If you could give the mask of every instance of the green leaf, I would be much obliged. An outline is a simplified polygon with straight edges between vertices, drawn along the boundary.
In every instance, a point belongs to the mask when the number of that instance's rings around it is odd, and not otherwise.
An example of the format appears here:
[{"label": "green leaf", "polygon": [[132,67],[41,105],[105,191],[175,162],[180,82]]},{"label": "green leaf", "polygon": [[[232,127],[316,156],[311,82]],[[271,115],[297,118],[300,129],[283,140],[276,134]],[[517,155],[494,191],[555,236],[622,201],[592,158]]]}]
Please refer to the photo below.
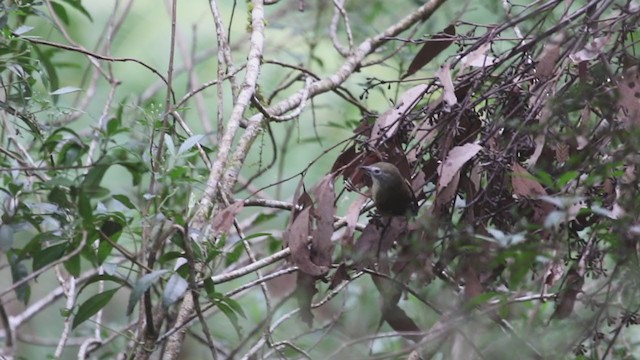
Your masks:
[{"label": "green leaf", "polygon": [[65,8],[60,4],[52,1],[50,2],[54,12],[59,19],[66,25],[69,25],[69,18]]},{"label": "green leaf", "polygon": [[42,64],[42,68],[44,68],[39,71],[45,70],[46,74],[43,78],[48,78],[48,83],[47,85],[48,89],[57,89],[59,86],[59,80],[56,69],[52,62],[53,55],[57,52],[56,49],[43,50],[36,46],[31,48],[34,50],[39,62]]},{"label": "green leaf", "polygon": [[67,196],[68,196],[68,190],[63,189],[59,186],[54,186],[49,193],[47,199],[52,203],[57,205],[61,208],[67,210],[71,209],[72,205],[70,201]]},{"label": "green leaf", "polygon": [[142,174],[148,171],[147,167],[144,163],[140,162],[124,162],[119,164],[124,167],[128,170],[132,177],[132,182],[134,186],[139,184],[142,178]]},{"label": "green leaf", "polygon": [[115,194],[117,195],[113,195],[113,198],[121,203],[130,209],[137,209],[137,207],[131,202],[130,198],[124,195],[120,194]]},{"label": "green leaf", "polygon": [[61,0],[64,2],[80,12],[84,15],[92,22],[93,22],[93,20],[89,12],[82,6],[81,1],[82,0]]},{"label": "green leaf", "polygon": [[61,95],[78,92],[82,91],[82,89],[80,88],[69,86],[65,87],[63,87],[56,90],[50,93],[50,95]]},{"label": "green leaf", "polygon": [[201,134],[197,134],[199,135],[195,135],[191,136],[184,141],[179,148],[178,152],[177,153],[178,156],[188,151],[192,148],[204,138],[205,138],[205,136]]},{"label": "green leaf", "polygon": [[58,158],[59,163],[65,166],[72,166],[76,161],[80,160],[80,158],[84,153],[84,147],[74,141],[70,141],[65,144],[60,151]]},{"label": "green leaf", "polygon": [[482,305],[486,303],[492,299],[500,295],[499,293],[486,291],[488,292],[477,295],[468,300],[465,304],[465,308],[468,309],[472,309],[480,305]]},{"label": "green leaf", "polygon": [[212,279],[210,278],[206,278],[203,282],[203,286],[207,294],[208,298],[213,299],[216,293],[215,290],[215,285]]},{"label": "green leaf", "polygon": [[557,184],[558,188],[562,188],[563,187],[569,182],[576,178],[580,175],[578,171],[568,171],[560,176],[557,180]]},{"label": "green leaf", "polygon": [[158,270],[145,275],[140,278],[136,283],[130,295],[129,300],[127,307],[127,315],[131,315],[135,306],[144,292],[148,290],[161,276],[170,270]]},{"label": "green leaf", "polygon": [[[25,264],[19,261],[18,262],[18,257],[14,254],[7,254],[7,258],[11,268],[12,280],[14,284],[22,279],[28,275],[29,273]],[[27,304],[29,301],[31,293],[31,289],[28,283],[25,283],[15,289],[16,296],[19,300],[25,304]]]},{"label": "green leaf", "polygon": [[47,156],[55,151],[59,144],[63,142],[69,141],[69,137],[67,137],[63,134],[69,134],[74,142],[82,144],[84,140],[73,130],[65,127],[61,127],[53,131],[44,141],[42,147],[42,151],[45,151]]},{"label": "green leaf", "polygon": [[98,264],[102,264],[110,255],[113,249],[113,248],[112,244],[105,240],[101,240],[99,243],[97,251],[97,260]]},{"label": "green leaf", "polygon": [[214,302],[218,307],[225,315],[233,325],[239,337],[241,337],[242,328],[239,324],[238,314],[245,317],[244,313],[238,303],[231,299],[226,297],[219,293],[214,293],[213,298]]},{"label": "green leaf", "polygon": [[0,252],[6,253],[12,248],[14,239],[13,235],[14,231],[11,225],[5,224],[0,224]]},{"label": "green leaf", "polygon": [[79,254],[77,254],[68,260],[64,262],[64,266],[67,271],[73,276],[75,277],[79,277],[81,272],[81,258]]},{"label": "green leaf", "polygon": [[238,319],[238,314],[244,318],[247,318],[244,312],[238,303],[234,300],[219,293],[214,291],[212,281],[209,285],[205,280],[204,284],[207,295],[218,307],[227,317],[233,325],[239,336],[240,336],[242,330],[239,324]]},{"label": "green leaf", "polygon": [[84,303],[79,306],[78,311],[76,315],[73,320],[72,329],[74,329],[79,325],[90,318],[107,305],[115,293],[117,292],[118,288],[114,288],[95,295],[86,300]]},{"label": "green leaf", "polygon": [[84,289],[91,284],[98,282],[98,281],[113,282],[125,287],[132,288],[132,284],[131,284],[124,278],[118,274],[117,275],[105,274],[98,274],[89,278],[82,286],[78,291],[78,294],[81,294]]},{"label": "green leaf", "polygon": [[121,120],[118,118],[111,118],[107,121],[106,132],[108,136],[112,136],[118,133],[118,131],[121,125]]},{"label": "green leaf", "polygon": [[225,263],[227,267],[228,266],[234,263],[239,259],[242,254],[244,248],[242,245],[242,241],[238,241],[234,246],[232,251],[227,253],[226,255],[226,259]]},{"label": "green leaf", "polygon": [[246,318],[246,316],[243,310],[237,301],[229,297],[224,297],[223,300],[226,304],[228,304],[236,313],[240,315],[244,318]]},{"label": "green leaf", "polygon": [[164,264],[170,261],[172,261],[178,258],[184,257],[183,253],[178,251],[170,251],[165,253],[157,259],[160,264]]},{"label": "green leaf", "polygon": [[258,225],[268,221],[277,217],[278,215],[275,213],[260,213],[256,218],[253,223],[256,225]]},{"label": "green leaf", "polygon": [[83,220],[84,224],[87,226],[93,222],[93,211],[89,197],[83,190],[79,195],[78,202],[78,210],[79,214]]},{"label": "green leaf", "polygon": [[22,25],[17,28],[13,30],[13,33],[17,35],[22,35],[32,30],[35,27],[24,25]]},{"label": "green leaf", "polygon": [[88,173],[85,176],[81,186],[82,190],[88,194],[91,194],[95,189],[99,187],[103,177],[106,172],[111,165],[112,164],[104,164],[106,157],[105,159],[100,160],[98,164],[90,169]]},{"label": "green leaf", "polygon": [[36,254],[33,257],[33,271],[36,271],[51,263],[56,260],[60,259],[64,254],[69,243],[63,242],[42,249]]},{"label": "green leaf", "polygon": [[172,157],[174,157],[176,153],[175,146],[172,138],[169,134],[165,134],[164,137],[165,144],[167,152]]},{"label": "green leaf", "polygon": [[36,235],[21,249],[17,251],[19,261],[27,258],[31,258],[36,256],[41,250],[43,244],[50,243],[56,243],[63,240],[58,236],[54,235],[53,232],[43,232]]},{"label": "green leaf", "polygon": [[187,291],[188,287],[188,282],[178,274],[173,274],[169,279],[165,287],[163,295],[163,307],[166,309],[177,301]]}]

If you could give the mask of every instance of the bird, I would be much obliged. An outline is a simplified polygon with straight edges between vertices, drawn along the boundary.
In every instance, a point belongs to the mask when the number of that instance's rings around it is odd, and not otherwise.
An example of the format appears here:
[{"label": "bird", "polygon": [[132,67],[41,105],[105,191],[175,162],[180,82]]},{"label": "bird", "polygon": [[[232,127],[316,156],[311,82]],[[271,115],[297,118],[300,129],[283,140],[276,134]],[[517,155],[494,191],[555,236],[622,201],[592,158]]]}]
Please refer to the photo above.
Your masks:
[{"label": "bird", "polygon": [[387,162],[378,162],[374,164],[365,166],[360,166],[370,177],[372,181],[371,193],[374,204],[379,213],[384,216],[404,216],[417,215],[418,209],[418,205],[417,200],[413,191],[407,180],[403,177],[396,166]]}]

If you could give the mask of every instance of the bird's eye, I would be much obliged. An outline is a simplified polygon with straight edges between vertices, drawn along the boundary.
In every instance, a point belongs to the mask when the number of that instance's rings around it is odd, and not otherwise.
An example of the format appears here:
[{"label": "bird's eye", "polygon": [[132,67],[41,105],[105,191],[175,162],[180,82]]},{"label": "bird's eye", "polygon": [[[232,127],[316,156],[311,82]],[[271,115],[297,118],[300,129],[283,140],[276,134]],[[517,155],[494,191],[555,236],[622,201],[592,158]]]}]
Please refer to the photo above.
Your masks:
[{"label": "bird's eye", "polygon": [[381,170],[378,168],[374,168],[373,170],[373,174],[378,175],[382,174],[381,173]]}]

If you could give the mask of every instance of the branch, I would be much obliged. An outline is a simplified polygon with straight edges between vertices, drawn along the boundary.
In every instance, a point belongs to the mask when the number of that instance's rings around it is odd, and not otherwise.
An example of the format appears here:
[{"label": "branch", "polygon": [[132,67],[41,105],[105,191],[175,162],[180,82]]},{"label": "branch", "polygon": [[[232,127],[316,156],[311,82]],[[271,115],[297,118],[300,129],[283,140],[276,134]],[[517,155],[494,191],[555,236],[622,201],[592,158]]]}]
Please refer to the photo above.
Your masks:
[{"label": "branch", "polygon": [[191,227],[202,230],[205,225],[208,212],[214,201],[222,175],[224,169],[227,163],[233,141],[241,120],[246,109],[249,105],[254,94],[258,76],[259,75],[264,42],[264,20],[263,3],[259,0],[252,0],[251,23],[252,33],[250,42],[251,44],[248,57],[245,80],[239,93],[230,118],[227,123],[227,128],[219,145],[218,156],[214,164],[211,172],[201,201],[199,207],[191,221]]},{"label": "branch", "polygon": [[[391,37],[394,37],[416,23],[427,19],[447,0],[431,0],[414,11],[396,24],[392,25],[383,32],[362,42],[351,54],[334,74],[312,84],[308,90],[308,97],[311,98],[319,94],[335,89],[348,79],[359,67],[363,60]],[[224,186],[224,191],[229,191],[234,185],[243,163],[254,140],[259,134],[264,116],[261,112],[251,117],[246,129],[237,146],[231,162],[231,168],[227,169],[227,174]],[[279,116],[299,106],[307,90],[303,89],[265,110],[273,116]]]}]

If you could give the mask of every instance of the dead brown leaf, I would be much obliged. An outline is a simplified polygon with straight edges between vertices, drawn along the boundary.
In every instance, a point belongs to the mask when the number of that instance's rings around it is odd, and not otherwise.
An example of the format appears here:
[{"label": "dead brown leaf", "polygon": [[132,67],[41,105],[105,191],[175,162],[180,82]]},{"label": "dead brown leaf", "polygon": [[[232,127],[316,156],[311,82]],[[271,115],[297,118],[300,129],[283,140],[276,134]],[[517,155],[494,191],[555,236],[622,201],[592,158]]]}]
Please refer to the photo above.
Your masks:
[{"label": "dead brown leaf", "polygon": [[343,282],[346,281],[351,280],[346,268],[346,264],[344,262],[339,265],[330,281],[329,290],[333,290],[334,289]]},{"label": "dead brown leaf", "polygon": [[296,296],[300,312],[299,312],[301,319],[307,326],[311,327],[313,323],[313,315],[311,311],[312,300],[314,295],[318,292],[315,284],[316,280],[314,276],[299,272],[297,273],[296,290]]},{"label": "dead brown leaf", "polygon": [[624,114],[625,124],[627,127],[640,125],[640,72],[637,65],[626,70],[623,77],[618,82],[618,90],[619,96],[618,105],[623,110]]},{"label": "dead brown leaf", "polygon": [[585,47],[578,51],[574,53],[569,55],[569,58],[575,63],[592,60],[599,56],[602,52],[609,40],[610,36],[606,36],[594,39],[585,45]]},{"label": "dead brown leaf", "polygon": [[313,213],[316,220],[316,226],[313,232],[312,239],[312,245],[313,253],[312,260],[316,265],[330,267],[332,258],[333,246],[331,239],[333,232],[333,218],[336,212],[336,208],[334,204],[335,200],[335,192],[333,183],[334,179],[332,175],[328,173],[320,182],[316,187],[314,193],[316,200],[316,205],[313,209]]},{"label": "dead brown leaf", "polygon": [[402,217],[384,217],[380,219],[372,219],[363,230],[361,235],[356,242],[355,251],[355,256],[354,261],[360,270],[369,264],[379,255],[384,253],[390,249],[394,242],[401,238],[407,230],[407,220]]},{"label": "dead brown leaf", "polygon": [[560,46],[564,39],[564,33],[558,33],[550,38],[549,42],[545,44],[542,52],[537,59],[536,68],[536,74],[538,78],[543,79],[548,79],[553,75],[553,71],[559,58],[560,54]]},{"label": "dead brown leaf", "polygon": [[530,203],[534,211],[533,221],[539,225],[543,225],[547,217],[554,209],[554,205],[546,201],[539,200],[540,197],[547,195],[547,193],[539,182],[533,178],[530,173],[516,162],[512,166],[513,173],[511,177],[512,188],[515,195],[522,198],[533,199]]},{"label": "dead brown leaf", "polygon": [[496,62],[496,58],[485,54],[490,49],[491,45],[490,43],[485,43],[470,53],[466,55],[460,60],[463,65],[463,70],[465,66],[478,67],[484,67],[492,65]]},{"label": "dead brown leaf", "polygon": [[319,266],[311,261],[311,254],[308,245],[310,214],[311,208],[307,207],[299,213],[290,226],[285,231],[283,236],[285,243],[290,249],[292,262],[299,267],[300,271],[310,275],[319,276],[326,274],[329,269],[327,266]]},{"label": "dead brown leaf", "polygon": [[213,228],[216,233],[219,234],[228,232],[234,222],[234,220],[238,213],[243,209],[244,205],[244,201],[237,201],[230,205],[226,208],[221,211],[213,218],[212,223]]},{"label": "dead brown leaf", "polygon": [[378,144],[387,140],[395,135],[399,127],[402,118],[415,107],[424,94],[428,85],[422,84],[414,87],[406,91],[400,98],[396,106],[386,111],[378,117],[373,127],[370,139],[373,144]]},{"label": "dead brown leaf", "polygon": [[556,161],[560,164],[562,164],[569,160],[570,154],[570,148],[569,144],[562,142],[555,145],[555,149]]},{"label": "dead brown leaf", "polygon": [[368,198],[362,195],[358,194],[356,198],[350,205],[345,216],[346,226],[344,233],[342,237],[342,241],[343,245],[351,246],[353,243],[355,230],[359,216],[360,216],[360,210]]},{"label": "dead brown leaf", "polygon": [[557,281],[561,279],[565,269],[565,265],[562,261],[554,260],[549,266],[545,274],[544,280],[545,286],[549,287],[553,286]]},{"label": "dead brown leaf", "polygon": [[345,179],[350,173],[354,171],[356,164],[348,166],[353,163],[356,158],[358,154],[356,150],[356,146],[352,145],[340,154],[336,159],[332,167],[331,172],[334,173],[340,172],[344,172]]},{"label": "dead brown leaf", "polygon": [[534,198],[534,199],[547,194],[541,184],[536,180],[533,177],[529,172],[520,165],[517,162],[512,165],[513,176],[512,174],[512,187],[515,195],[522,197]]},{"label": "dead brown leaf", "polygon": [[446,104],[450,106],[455,105],[458,101],[456,96],[451,74],[450,63],[446,63],[437,70],[435,74],[438,78],[443,87],[444,92],[443,94],[443,98]]},{"label": "dead brown leaf", "polygon": [[568,272],[565,281],[565,287],[561,292],[554,312],[551,318],[562,319],[567,318],[573,311],[578,294],[582,291],[582,287],[584,283],[584,278],[574,266]]},{"label": "dead brown leaf", "polygon": [[384,308],[383,310],[382,319],[388,323],[390,327],[399,333],[405,338],[418,343],[422,338],[421,336],[416,334],[422,331],[417,325],[399,306],[394,304]]},{"label": "dead brown leaf", "polygon": [[481,145],[470,143],[468,143],[461,146],[454,147],[450,150],[445,159],[439,167],[438,169],[439,179],[437,188],[440,192],[450,183],[459,172],[461,168],[483,148]]},{"label": "dead brown leaf", "polygon": [[432,215],[437,215],[442,206],[448,204],[452,200],[453,200],[457,192],[458,187],[460,178],[460,173],[456,172],[453,177],[445,187],[440,189],[436,189],[436,199],[433,206],[438,212]]},{"label": "dead brown leaf", "polygon": [[423,67],[439,54],[452,44],[455,39],[456,32],[454,24],[452,24],[439,33],[434,35],[425,41],[422,47],[409,66],[407,71],[402,78],[405,78],[412,75]]}]

